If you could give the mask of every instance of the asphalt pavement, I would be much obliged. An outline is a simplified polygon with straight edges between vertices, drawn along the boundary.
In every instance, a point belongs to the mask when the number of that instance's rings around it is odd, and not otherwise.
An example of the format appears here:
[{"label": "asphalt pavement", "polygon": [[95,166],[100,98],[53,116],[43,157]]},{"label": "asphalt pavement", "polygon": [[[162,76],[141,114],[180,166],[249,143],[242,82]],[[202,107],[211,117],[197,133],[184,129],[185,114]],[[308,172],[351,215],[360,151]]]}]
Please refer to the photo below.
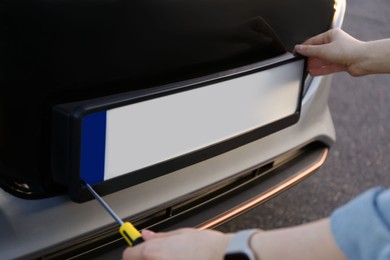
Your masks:
[{"label": "asphalt pavement", "polygon": [[[332,88],[329,100],[329,104],[334,120],[336,131],[336,142],[332,148],[325,164],[312,176],[280,195],[247,213],[217,228],[226,232],[255,227],[269,229],[295,225],[329,216],[332,211],[366,190],[376,186],[390,187],[390,75],[373,75],[354,78],[345,73],[338,73],[333,76]],[[343,29],[354,37],[364,41],[390,38],[390,5],[389,0],[347,0],[347,6]]]}]

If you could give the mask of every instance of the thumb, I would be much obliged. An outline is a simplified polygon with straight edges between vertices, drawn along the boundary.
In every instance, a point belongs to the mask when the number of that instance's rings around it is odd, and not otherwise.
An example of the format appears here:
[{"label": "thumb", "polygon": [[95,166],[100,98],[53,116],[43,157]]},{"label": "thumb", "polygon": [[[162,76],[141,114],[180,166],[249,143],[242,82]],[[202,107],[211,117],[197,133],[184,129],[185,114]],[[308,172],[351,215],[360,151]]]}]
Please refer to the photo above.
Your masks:
[{"label": "thumb", "polygon": [[150,230],[148,230],[144,229],[143,231],[142,229],[142,237],[145,241],[148,240],[152,239],[154,235],[155,237],[156,233]]},{"label": "thumb", "polygon": [[154,232],[150,230],[146,229],[145,229],[141,231],[142,235],[142,237],[145,241],[158,238],[163,238],[168,236],[169,232],[168,233],[164,232]]},{"label": "thumb", "polygon": [[324,46],[318,45],[307,45],[299,44],[294,47],[294,52],[298,53],[304,56],[311,57],[321,57],[321,55],[323,52]]}]

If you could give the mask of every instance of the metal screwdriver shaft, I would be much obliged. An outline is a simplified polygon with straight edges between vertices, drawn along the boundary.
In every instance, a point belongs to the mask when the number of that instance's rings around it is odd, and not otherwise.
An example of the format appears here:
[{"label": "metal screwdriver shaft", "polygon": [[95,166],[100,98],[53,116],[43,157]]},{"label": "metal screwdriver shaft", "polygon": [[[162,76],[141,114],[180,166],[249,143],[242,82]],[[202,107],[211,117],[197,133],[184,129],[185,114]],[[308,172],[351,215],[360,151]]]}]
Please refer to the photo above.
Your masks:
[{"label": "metal screwdriver shaft", "polygon": [[122,226],[124,223],[114,212],[106,203],[93,189],[89,184],[85,182],[85,184],[87,188],[92,194],[107,211],[115,220],[116,222]]},{"label": "metal screwdriver shaft", "polygon": [[130,247],[134,246],[143,242],[142,234],[129,222],[123,222],[114,212],[105,202],[93,189],[88,183],[84,182],[83,182],[89,191],[115,220],[116,222],[120,224],[119,232],[124,238]]}]

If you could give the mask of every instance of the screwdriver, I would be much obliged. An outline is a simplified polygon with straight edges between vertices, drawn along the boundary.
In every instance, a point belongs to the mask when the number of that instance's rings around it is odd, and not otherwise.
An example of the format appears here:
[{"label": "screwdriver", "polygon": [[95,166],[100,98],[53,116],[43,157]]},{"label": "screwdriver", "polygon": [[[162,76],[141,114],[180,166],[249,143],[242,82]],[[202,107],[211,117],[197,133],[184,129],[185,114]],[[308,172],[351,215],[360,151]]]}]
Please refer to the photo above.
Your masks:
[{"label": "screwdriver", "polygon": [[134,246],[143,242],[142,234],[129,222],[123,222],[106,203],[93,189],[88,183],[84,182],[85,185],[90,192],[96,199],[106,210],[115,220],[120,226],[119,231],[129,245],[130,247]]}]

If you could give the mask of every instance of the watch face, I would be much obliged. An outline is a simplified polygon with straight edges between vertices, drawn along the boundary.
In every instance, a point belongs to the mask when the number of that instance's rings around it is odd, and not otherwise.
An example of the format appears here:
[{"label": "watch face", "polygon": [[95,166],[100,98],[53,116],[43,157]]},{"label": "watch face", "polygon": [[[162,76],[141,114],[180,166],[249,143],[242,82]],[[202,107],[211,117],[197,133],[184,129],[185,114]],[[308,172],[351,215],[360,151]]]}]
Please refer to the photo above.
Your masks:
[{"label": "watch face", "polygon": [[227,254],[224,256],[224,260],[250,260],[250,259],[247,254],[246,254],[243,252],[239,252],[235,253],[231,253]]}]

